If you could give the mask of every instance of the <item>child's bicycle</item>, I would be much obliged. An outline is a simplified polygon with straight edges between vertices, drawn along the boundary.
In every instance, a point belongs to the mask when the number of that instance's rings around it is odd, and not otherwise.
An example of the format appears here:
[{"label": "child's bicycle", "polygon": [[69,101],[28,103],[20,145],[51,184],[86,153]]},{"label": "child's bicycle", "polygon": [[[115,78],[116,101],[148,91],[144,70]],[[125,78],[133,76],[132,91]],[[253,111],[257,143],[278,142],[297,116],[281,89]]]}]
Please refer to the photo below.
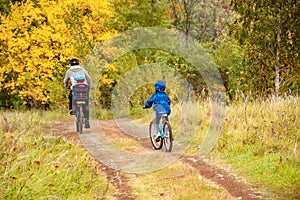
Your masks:
[{"label": "child's bicycle", "polygon": [[150,124],[149,129],[149,133],[151,142],[154,148],[157,150],[161,149],[164,143],[165,149],[167,152],[171,152],[173,147],[173,142],[172,129],[169,121],[168,120],[167,114],[163,114],[160,118],[158,124],[156,122],[156,119],[153,119]]},{"label": "child's bicycle", "polygon": [[86,84],[82,83],[81,83],[74,86],[73,89],[72,109],[76,119],[76,131],[82,134],[83,130],[83,125],[84,125],[86,120],[85,115],[85,114],[89,108],[88,103],[89,105],[89,98],[88,100],[89,94],[89,88]]}]

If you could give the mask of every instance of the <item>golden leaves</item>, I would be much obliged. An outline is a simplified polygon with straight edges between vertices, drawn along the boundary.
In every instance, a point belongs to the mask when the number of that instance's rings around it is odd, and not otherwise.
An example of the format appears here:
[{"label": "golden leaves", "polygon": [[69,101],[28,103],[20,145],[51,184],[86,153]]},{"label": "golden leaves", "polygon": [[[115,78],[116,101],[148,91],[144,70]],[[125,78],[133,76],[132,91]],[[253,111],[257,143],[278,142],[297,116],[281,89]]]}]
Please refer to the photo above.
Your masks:
[{"label": "golden leaves", "polygon": [[[78,0],[54,1],[42,0],[37,3],[31,1],[27,1],[22,4],[16,4],[12,5],[10,13],[6,16],[1,16],[0,33],[0,60],[2,64],[0,71],[0,92],[5,91],[5,98],[11,100],[12,95],[18,95],[22,100],[24,104],[35,104],[35,106],[52,103],[57,93],[62,91],[62,81],[66,67],[67,60],[71,57],[78,56],[77,39],[73,37],[79,29],[81,35],[86,36],[81,38],[82,44],[96,45],[102,39],[110,36],[109,30],[104,25],[112,14],[107,1],[90,0],[86,1]],[[79,10],[78,16],[74,16],[70,11],[72,6]],[[66,23],[68,18],[74,22],[78,30]],[[81,48],[88,48],[83,46],[78,46]],[[74,19],[78,17],[79,22]],[[85,53],[89,53],[86,49]]]}]

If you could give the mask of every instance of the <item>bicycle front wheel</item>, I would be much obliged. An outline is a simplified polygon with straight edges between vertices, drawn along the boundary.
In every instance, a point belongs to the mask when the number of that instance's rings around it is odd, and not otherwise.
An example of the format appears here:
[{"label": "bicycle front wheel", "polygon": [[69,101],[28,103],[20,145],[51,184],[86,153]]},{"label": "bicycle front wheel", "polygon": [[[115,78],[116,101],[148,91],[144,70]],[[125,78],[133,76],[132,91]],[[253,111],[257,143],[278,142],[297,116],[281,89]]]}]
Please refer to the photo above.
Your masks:
[{"label": "bicycle front wheel", "polygon": [[163,129],[165,136],[163,141],[164,141],[165,150],[168,152],[171,152],[173,147],[173,142],[172,129],[170,124],[167,120],[164,124]]},{"label": "bicycle front wheel", "polygon": [[149,128],[149,132],[150,138],[152,145],[154,148],[154,149],[158,150],[162,148],[163,142],[163,141],[158,131],[158,129],[157,125],[154,120],[152,121],[151,122]]}]

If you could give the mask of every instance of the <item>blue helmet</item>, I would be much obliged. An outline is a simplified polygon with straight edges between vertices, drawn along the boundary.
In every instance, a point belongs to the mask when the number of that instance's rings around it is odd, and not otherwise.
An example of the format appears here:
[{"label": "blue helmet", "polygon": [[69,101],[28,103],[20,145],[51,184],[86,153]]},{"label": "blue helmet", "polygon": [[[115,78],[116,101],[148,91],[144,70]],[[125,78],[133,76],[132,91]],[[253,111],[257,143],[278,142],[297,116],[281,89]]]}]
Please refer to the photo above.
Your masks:
[{"label": "blue helmet", "polygon": [[165,90],[166,86],[166,85],[165,81],[161,80],[159,80],[155,83],[155,87],[156,91],[163,92]]}]

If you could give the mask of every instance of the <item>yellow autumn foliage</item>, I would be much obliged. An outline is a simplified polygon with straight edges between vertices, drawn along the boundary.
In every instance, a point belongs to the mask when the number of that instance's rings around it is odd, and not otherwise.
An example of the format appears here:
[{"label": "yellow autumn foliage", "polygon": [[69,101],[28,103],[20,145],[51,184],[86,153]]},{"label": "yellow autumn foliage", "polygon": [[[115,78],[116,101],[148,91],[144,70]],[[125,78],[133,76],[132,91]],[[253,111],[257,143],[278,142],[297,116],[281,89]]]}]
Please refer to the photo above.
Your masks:
[{"label": "yellow autumn foliage", "polygon": [[40,107],[46,105],[52,105],[59,104],[66,99],[64,95],[66,92],[63,87],[62,81],[64,74],[68,67],[68,60],[72,57],[78,57],[82,59],[86,56],[94,45],[98,45],[100,41],[111,36],[114,31],[107,29],[106,24],[112,16],[109,3],[105,0],[76,0],[56,1],[40,0],[34,2],[29,0],[21,4],[17,4],[11,5],[11,12],[6,16],[0,14],[0,60],[1,64],[0,73],[0,106],[11,107],[16,107],[16,104],[31,107]]}]

